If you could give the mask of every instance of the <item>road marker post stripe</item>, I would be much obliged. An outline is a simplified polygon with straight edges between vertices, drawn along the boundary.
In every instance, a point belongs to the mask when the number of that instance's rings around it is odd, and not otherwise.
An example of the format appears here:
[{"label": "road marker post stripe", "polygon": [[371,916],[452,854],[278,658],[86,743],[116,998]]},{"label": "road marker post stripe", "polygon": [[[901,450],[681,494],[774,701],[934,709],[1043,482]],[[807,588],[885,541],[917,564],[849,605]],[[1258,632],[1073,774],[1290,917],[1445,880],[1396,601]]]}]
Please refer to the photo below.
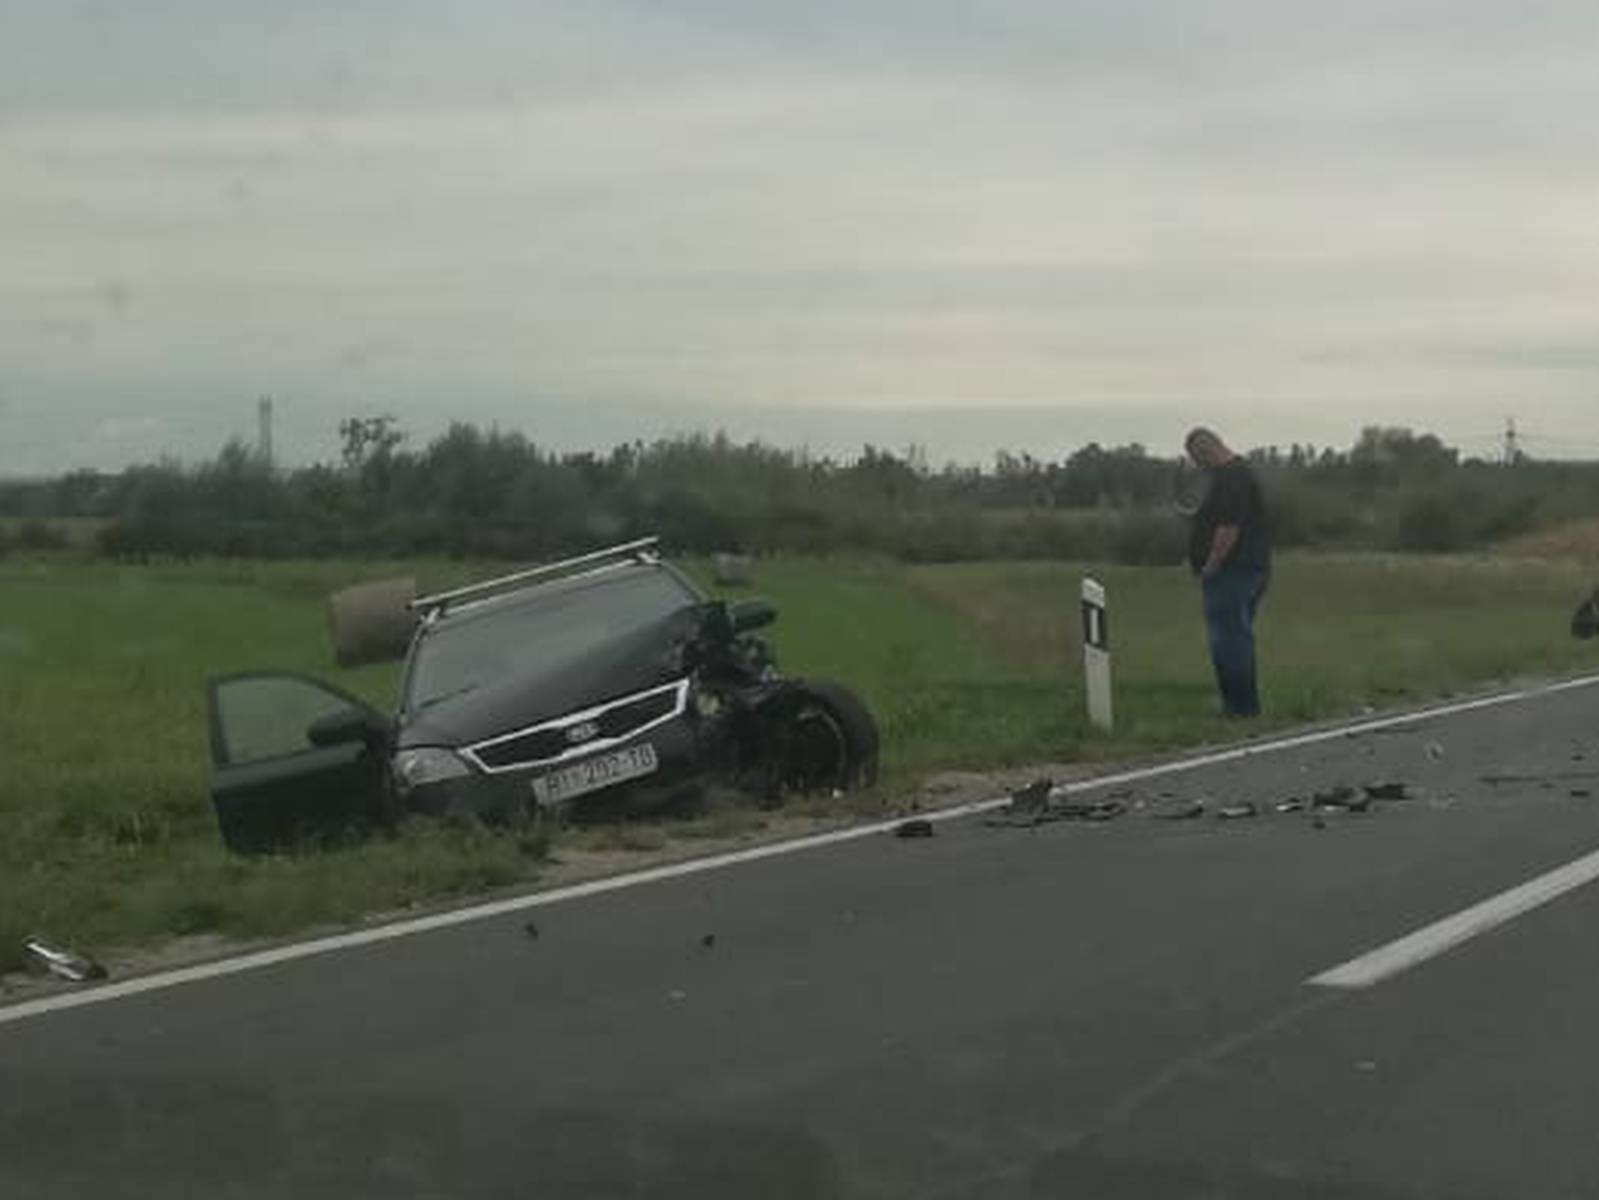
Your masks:
[{"label": "road marker post stripe", "polygon": [[1095,579],[1084,577],[1081,587],[1081,603],[1084,653],[1085,693],[1090,720],[1095,726],[1108,731],[1114,727],[1113,687],[1107,597],[1105,587]]}]

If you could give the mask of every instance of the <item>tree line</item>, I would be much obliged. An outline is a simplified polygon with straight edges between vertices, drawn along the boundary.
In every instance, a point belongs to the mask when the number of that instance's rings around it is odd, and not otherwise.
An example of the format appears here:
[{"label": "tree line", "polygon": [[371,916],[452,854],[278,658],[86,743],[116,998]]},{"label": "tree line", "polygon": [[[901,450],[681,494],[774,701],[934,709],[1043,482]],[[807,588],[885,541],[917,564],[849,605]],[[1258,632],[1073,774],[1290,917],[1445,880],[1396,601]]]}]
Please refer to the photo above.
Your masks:
[{"label": "tree line", "polygon": [[[39,543],[44,518],[98,518],[98,550],[111,556],[380,557],[436,554],[525,560],[655,533],[678,551],[804,552],[869,551],[915,561],[1039,557],[1148,563],[1180,561],[1186,534],[1178,503],[1195,481],[1179,460],[1152,455],[1141,445],[1088,445],[1057,461],[1003,453],[990,466],[929,467],[920,453],[865,446],[858,455],[837,459],[709,434],[623,444],[606,453],[549,451],[519,433],[460,424],[419,446],[388,416],[344,420],[338,461],[279,471],[237,440],[198,465],[159,461],[111,473],[79,471],[48,480],[0,483],[0,514]],[[1349,448],[1275,447],[1254,451],[1281,545],[1447,551],[1485,545],[1553,522],[1599,512],[1599,464],[1519,461],[1506,464],[1466,458],[1434,436],[1401,428],[1369,428]]]}]

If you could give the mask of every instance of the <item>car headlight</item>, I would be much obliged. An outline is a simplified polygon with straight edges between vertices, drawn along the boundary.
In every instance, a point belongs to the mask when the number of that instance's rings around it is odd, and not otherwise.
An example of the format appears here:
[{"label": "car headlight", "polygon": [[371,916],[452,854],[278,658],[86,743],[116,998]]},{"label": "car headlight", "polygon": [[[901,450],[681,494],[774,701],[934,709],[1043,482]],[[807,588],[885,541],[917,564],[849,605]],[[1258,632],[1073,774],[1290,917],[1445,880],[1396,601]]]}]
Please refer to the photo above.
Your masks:
[{"label": "car headlight", "polygon": [[450,750],[434,747],[401,750],[393,759],[393,769],[396,785],[400,791],[407,792],[421,786],[442,782],[470,775],[470,769],[460,757]]}]

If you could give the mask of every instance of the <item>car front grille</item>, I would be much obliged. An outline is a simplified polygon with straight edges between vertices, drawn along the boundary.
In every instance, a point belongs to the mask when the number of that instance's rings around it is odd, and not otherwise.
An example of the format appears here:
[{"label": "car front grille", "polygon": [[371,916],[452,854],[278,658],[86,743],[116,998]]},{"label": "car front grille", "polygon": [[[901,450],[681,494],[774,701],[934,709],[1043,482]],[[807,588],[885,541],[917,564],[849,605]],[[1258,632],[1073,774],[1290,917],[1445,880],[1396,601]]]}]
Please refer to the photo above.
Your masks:
[{"label": "car front grille", "polygon": [[632,737],[677,715],[686,705],[688,686],[687,680],[619,699],[597,707],[479,743],[465,751],[486,771],[495,772],[550,763],[590,752]]}]

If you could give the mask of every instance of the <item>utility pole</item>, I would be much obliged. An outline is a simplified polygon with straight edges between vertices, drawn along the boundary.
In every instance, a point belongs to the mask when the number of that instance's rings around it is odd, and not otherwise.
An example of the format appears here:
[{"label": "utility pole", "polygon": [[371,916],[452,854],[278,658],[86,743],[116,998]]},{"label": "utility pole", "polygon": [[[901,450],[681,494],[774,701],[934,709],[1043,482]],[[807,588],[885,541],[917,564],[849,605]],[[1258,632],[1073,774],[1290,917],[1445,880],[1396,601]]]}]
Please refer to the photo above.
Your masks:
[{"label": "utility pole", "polygon": [[270,469],[273,464],[273,401],[270,396],[264,395],[258,399],[258,456],[263,465]]},{"label": "utility pole", "polygon": [[1520,460],[1519,437],[1514,417],[1507,417],[1505,431],[1503,437],[1502,461],[1503,465],[1510,466],[1514,465]]}]

